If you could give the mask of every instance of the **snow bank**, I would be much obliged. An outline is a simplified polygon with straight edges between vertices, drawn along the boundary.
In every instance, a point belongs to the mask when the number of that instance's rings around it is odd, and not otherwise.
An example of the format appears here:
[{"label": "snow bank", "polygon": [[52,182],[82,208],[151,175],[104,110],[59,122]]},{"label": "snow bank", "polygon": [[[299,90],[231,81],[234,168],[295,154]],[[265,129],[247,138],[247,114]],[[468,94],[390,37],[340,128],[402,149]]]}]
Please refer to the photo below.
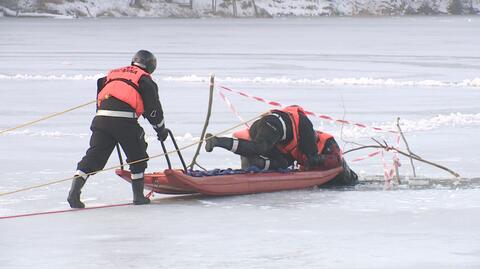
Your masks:
[{"label": "snow bank", "polygon": [[4,16],[7,17],[28,17],[32,18],[39,17],[53,18],[58,19],[72,19],[75,17],[74,16],[58,14],[54,14],[49,12],[24,12],[18,9],[17,10],[13,10],[6,7],[0,6],[0,17]]},{"label": "snow bank", "polygon": [[26,74],[6,75],[0,74],[0,80],[43,80],[50,81],[48,80],[56,81],[85,80],[96,80],[101,77],[105,76],[104,74],[90,75],[85,75],[81,74],[69,76],[64,74],[60,75],[38,75]]},{"label": "snow bank", "polygon": [[[411,15],[418,14],[422,15],[443,14],[478,14],[480,10],[480,2],[464,0],[426,0],[422,1],[410,0],[396,1],[374,0],[358,0],[354,1],[346,0],[219,0],[215,1],[209,0],[94,0],[73,1],[59,0],[54,1],[26,0],[20,0],[15,4],[8,5],[9,1],[3,4],[10,8],[24,12],[34,12],[29,15],[38,16],[40,12],[65,15],[71,17],[100,17],[104,16],[123,17],[127,16],[142,17],[200,17],[223,16],[248,17],[307,16],[334,16],[339,15],[343,16],[388,15]],[[7,11],[6,16],[17,16],[16,11]]]},{"label": "snow bank", "polygon": [[[244,83],[267,84],[300,85],[338,86],[380,86],[403,87],[480,87],[480,78],[467,79],[460,81],[419,80],[411,80],[405,81],[390,79],[381,79],[365,77],[351,78],[303,78],[275,77],[230,77],[216,77],[216,81],[222,83]],[[64,74],[56,75],[17,74],[13,75],[0,74],[0,80],[20,80],[65,81],[96,80],[106,74],[100,74],[88,75],[83,74],[69,75]],[[164,81],[183,82],[208,82],[209,77],[201,76],[194,74],[182,76],[154,76],[154,78]]]}]

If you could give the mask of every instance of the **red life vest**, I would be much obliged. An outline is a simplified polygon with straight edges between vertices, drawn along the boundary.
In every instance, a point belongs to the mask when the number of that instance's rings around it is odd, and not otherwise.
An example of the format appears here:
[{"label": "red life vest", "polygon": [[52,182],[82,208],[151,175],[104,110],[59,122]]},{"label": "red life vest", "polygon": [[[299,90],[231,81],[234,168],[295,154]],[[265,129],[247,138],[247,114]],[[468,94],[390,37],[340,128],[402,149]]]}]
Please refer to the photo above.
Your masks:
[{"label": "red life vest", "polygon": [[139,81],[142,76],[146,76],[151,78],[150,74],[136,66],[128,66],[112,70],[108,73],[104,87],[98,95],[97,107],[99,107],[102,101],[110,97],[114,97],[130,105],[135,111],[138,117],[144,113],[144,105],[143,100],[137,89],[139,86]]},{"label": "red life vest", "polygon": [[[292,127],[292,131],[293,137],[286,145],[278,144],[276,146],[282,153],[291,155],[294,159],[298,160],[297,158],[301,153],[298,148],[299,140],[299,123],[300,113],[305,114],[303,108],[296,106],[288,106],[281,110],[279,110],[288,114],[290,118]],[[273,109],[272,112],[276,112]]]},{"label": "red life vest", "polygon": [[249,128],[245,128],[245,129],[240,130],[233,133],[233,137],[238,138],[236,139],[251,140],[249,132]]}]

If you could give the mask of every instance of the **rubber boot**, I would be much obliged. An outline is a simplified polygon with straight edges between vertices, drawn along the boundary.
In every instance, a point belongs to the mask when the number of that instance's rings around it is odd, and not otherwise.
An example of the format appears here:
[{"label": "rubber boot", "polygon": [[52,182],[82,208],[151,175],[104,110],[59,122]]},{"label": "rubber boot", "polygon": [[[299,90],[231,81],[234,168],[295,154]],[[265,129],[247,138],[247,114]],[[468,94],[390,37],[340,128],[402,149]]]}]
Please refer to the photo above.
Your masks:
[{"label": "rubber boot", "polygon": [[144,190],[144,178],[142,178],[138,179],[132,180],[133,200],[133,203],[136,205],[150,204],[150,199],[145,197],[143,192]]},{"label": "rubber boot", "polygon": [[212,152],[214,147],[221,147],[226,149],[230,151],[232,151],[233,142],[233,138],[223,137],[216,137],[209,133],[207,133],[205,137],[206,141],[205,142],[205,150],[208,152]]},{"label": "rubber boot", "polygon": [[214,147],[215,147],[215,141],[216,137],[209,133],[208,132],[205,136],[205,148],[206,152],[212,152]]},{"label": "rubber boot", "polygon": [[77,176],[73,179],[71,187],[67,200],[71,208],[85,208],[85,206],[83,202],[81,202],[80,198],[81,190],[84,185],[86,181],[83,177]]}]

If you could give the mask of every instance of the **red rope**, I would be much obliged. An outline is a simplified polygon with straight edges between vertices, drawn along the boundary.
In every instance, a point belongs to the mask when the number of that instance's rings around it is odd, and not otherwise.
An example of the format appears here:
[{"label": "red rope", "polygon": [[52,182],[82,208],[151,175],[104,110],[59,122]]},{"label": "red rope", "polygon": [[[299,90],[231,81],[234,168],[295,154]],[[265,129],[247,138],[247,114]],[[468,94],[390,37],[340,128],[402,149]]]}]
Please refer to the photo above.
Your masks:
[{"label": "red rope", "polygon": [[148,198],[153,197],[154,191],[153,189],[144,197]]},{"label": "red rope", "polygon": [[23,214],[6,216],[0,216],[0,219],[8,219],[26,217],[42,215],[56,214],[63,213],[72,212],[76,212],[95,209],[108,208],[118,207],[132,205],[132,203],[124,203],[122,204],[114,204],[110,205],[96,206],[80,209],[73,209],[59,210],[51,211],[39,212]]}]

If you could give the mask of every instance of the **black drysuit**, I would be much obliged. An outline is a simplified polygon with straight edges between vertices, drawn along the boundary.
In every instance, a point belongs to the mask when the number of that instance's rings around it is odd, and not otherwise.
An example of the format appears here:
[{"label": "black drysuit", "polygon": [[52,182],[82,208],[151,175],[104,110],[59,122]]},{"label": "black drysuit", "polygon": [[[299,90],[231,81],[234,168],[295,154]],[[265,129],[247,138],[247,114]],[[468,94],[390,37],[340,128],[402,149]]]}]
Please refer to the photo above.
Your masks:
[{"label": "black drysuit", "polygon": [[[239,143],[235,153],[242,155],[242,168],[244,169],[251,165],[254,165],[261,168],[275,169],[280,168],[285,168],[293,164],[294,160],[290,155],[280,152],[275,146],[289,143],[293,138],[293,133],[292,122],[288,114],[279,110],[274,110],[272,114],[263,117],[253,123],[249,130],[251,141],[239,139]],[[307,156],[312,157],[317,155],[316,137],[313,125],[306,115],[299,114],[299,137],[298,148]],[[282,120],[285,124],[285,131],[283,128]],[[280,121],[279,116],[281,117],[282,121]]]},{"label": "black drysuit", "polygon": [[[134,118],[128,118],[105,116],[95,116],[90,127],[92,134],[90,140],[90,146],[85,155],[77,166],[77,170],[87,174],[103,169],[116,144],[120,144],[127,157],[127,163],[148,158],[147,151],[147,144],[145,140],[145,134],[142,128]],[[163,112],[158,93],[158,88],[155,82],[146,76],[143,76],[139,81],[138,91],[142,98],[144,105],[144,112],[143,116],[153,125],[157,132],[164,127],[164,121]],[[113,97],[110,97],[102,101],[98,110],[123,111],[132,112],[136,111],[130,105]],[[130,170],[132,174],[140,174],[144,172],[147,166],[147,161],[141,161],[130,165]],[[105,85],[106,77],[97,80],[97,95],[102,90]]]}]

